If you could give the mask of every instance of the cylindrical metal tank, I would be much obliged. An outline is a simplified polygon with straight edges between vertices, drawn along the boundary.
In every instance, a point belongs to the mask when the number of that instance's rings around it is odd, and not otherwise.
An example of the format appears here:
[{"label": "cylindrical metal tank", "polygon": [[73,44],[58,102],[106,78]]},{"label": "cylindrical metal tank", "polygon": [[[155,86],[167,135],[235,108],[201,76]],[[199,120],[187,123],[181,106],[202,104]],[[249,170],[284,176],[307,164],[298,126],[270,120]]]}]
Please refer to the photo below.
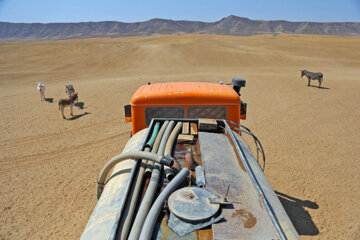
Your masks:
[{"label": "cylindrical metal tank", "polygon": [[[92,239],[96,240],[101,239],[107,239],[111,240],[115,238],[117,228],[120,217],[125,204],[125,197],[129,189],[129,182],[131,182],[135,174],[134,173],[137,166],[138,162],[130,159],[119,163],[115,166],[109,179],[94,210],[82,235],[81,240],[87,240]],[[126,152],[136,150],[142,150],[147,136],[147,128],[140,131],[131,137],[124,148],[123,152]]]}]

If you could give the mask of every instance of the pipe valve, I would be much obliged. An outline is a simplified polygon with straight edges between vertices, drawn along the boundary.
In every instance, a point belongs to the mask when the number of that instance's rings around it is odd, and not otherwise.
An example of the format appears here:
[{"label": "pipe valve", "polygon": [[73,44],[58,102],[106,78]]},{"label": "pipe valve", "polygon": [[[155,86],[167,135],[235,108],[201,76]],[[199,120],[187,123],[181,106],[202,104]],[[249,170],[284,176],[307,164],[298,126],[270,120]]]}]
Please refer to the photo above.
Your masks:
[{"label": "pipe valve", "polygon": [[166,156],[168,155],[164,156],[163,156],[160,161],[161,164],[171,167],[173,165],[174,161],[174,159],[170,156]]}]

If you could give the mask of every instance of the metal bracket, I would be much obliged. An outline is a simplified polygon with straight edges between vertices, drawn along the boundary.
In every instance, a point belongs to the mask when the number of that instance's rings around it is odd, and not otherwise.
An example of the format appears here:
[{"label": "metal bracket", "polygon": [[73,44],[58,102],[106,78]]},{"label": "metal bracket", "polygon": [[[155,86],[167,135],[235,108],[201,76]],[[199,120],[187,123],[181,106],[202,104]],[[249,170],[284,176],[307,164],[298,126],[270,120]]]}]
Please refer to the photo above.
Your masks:
[{"label": "metal bracket", "polygon": [[227,197],[229,192],[230,186],[229,184],[228,187],[225,197],[212,198],[208,198],[211,204],[229,205],[233,204],[235,202],[232,202],[228,201]]}]

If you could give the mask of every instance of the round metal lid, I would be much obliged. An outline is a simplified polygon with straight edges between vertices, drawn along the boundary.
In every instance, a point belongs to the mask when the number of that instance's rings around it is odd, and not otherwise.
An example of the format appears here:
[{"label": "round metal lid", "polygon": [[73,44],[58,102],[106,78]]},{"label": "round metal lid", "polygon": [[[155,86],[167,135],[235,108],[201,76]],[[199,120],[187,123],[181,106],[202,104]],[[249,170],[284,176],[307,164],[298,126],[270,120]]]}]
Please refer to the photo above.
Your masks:
[{"label": "round metal lid", "polygon": [[204,188],[192,187],[186,187],[178,190],[171,194],[168,200],[168,204],[170,211],[178,217],[184,220],[193,221],[200,221],[208,219],[215,215],[219,209],[220,205],[218,204],[210,204],[209,198],[217,198],[211,191]]}]

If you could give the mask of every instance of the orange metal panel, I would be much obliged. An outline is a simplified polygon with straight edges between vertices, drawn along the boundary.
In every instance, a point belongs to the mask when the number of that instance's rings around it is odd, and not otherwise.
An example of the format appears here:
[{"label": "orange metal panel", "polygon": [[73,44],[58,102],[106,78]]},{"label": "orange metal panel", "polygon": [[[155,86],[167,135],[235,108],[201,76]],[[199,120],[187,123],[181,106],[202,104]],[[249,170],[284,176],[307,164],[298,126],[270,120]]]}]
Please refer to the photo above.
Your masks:
[{"label": "orange metal panel", "polygon": [[235,105],[239,104],[239,98],[237,94],[230,86],[221,84],[211,83],[189,82],[174,82],[172,83],[161,83],[141,86],[135,93],[131,101],[131,106],[148,105],[158,105],[162,106],[179,105],[180,102],[183,105],[205,105]]},{"label": "orange metal panel", "polygon": [[187,118],[186,114],[188,106],[223,106],[227,108],[227,119],[237,123],[240,123],[240,100],[238,94],[233,90],[231,86],[214,83],[186,82],[174,82],[172,83],[161,83],[141,86],[134,94],[131,100],[132,118],[132,132],[133,134],[147,127],[145,123],[145,108],[151,106],[151,107],[164,106],[182,106],[185,110],[185,118]]}]

